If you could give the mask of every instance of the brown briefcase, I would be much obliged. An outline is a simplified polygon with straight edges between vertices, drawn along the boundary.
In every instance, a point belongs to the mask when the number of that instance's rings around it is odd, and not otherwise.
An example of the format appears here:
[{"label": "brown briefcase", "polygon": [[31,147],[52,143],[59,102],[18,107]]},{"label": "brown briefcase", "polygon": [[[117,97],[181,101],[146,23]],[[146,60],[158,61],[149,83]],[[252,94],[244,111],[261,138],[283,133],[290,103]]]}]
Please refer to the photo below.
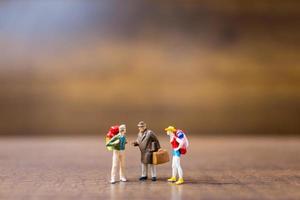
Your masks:
[{"label": "brown briefcase", "polygon": [[166,163],[170,160],[169,157],[168,151],[163,149],[159,149],[157,152],[153,152],[153,164],[156,165]]}]

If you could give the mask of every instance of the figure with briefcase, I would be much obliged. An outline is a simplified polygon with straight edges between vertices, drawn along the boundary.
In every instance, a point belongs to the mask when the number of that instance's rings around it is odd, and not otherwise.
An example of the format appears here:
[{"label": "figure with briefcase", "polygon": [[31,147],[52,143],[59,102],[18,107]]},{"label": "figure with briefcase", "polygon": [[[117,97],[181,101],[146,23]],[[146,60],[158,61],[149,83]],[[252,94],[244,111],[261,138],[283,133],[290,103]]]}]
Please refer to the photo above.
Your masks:
[{"label": "figure with briefcase", "polygon": [[152,182],[157,180],[156,173],[156,166],[157,164],[161,164],[165,162],[168,162],[168,156],[165,155],[166,151],[159,150],[161,149],[161,147],[159,141],[157,137],[154,132],[147,128],[147,126],[145,122],[142,121],[137,124],[139,131],[138,136],[136,140],[133,144],[134,146],[138,146],[141,153],[141,165],[142,173],[140,178],[139,179],[140,181],[144,181],[148,179],[148,168],[150,168],[152,179],[151,177]]}]

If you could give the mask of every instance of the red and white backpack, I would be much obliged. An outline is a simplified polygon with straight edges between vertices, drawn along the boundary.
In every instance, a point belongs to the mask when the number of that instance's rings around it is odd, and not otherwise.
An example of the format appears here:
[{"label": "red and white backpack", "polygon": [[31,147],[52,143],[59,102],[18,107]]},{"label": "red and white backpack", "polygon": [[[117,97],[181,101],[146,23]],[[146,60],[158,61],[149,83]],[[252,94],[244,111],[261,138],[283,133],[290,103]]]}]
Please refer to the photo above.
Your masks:
[{"label": "red and white backpack", "polygon": [[180,153],[182,154],[186,154],[188,146],[189,146],[189,142],[187,137],[186,135],[182,130],[178,129],[177,128],[175,135],[175,136],[181,140],[183,140],[183,144],[182,148],[179,149]]},{"label": "red and white backpack", "polygon": [[[107,144],[113,137],[119,133],[119,125],[113,125],[115,126],[111,126],[107,134],[106,135],[105,140],[105,144]],[[108,150],[112,151],[112,147],[107,147]]]}]

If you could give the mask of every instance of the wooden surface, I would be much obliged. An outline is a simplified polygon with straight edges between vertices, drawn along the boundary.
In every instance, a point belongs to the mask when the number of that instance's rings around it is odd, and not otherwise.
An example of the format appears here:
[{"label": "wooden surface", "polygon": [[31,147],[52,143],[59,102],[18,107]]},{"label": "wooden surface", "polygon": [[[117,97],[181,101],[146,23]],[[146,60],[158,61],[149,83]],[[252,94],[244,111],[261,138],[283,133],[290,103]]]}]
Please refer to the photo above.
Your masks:
[{"label": "wooden surface", "polygon": [[[0,199],[101,199],[216,199],[300,199],[300,139],[266,138],[190,138],[191,147],[187,155],[183,157],[182,162],[186,184],[179,186],[172,185],[164,181],[170,176],[171,170],[170,163],[158,167],[158,182],[149,181],[140,183],[137,179],[140,175],[139,162],[139,150],[130,146],[126,146],[127,160],[127,176],[130,182],[113,184],[108,184],[111,164],[111,153],[106,151],[101,138],[91,137],[79,138],[1,138],[0,143]],[[169,148],[168,140],[161,135],[162,147]]]}]

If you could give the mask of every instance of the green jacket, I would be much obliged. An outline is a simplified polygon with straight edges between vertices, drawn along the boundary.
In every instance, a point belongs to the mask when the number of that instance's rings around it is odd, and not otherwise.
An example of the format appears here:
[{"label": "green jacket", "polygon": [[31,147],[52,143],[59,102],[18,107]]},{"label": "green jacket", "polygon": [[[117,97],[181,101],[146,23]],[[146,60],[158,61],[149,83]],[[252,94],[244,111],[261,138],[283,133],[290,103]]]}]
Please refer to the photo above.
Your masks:
[{"label": "green jacket", "polygon": [[106,146],[108,147],[112,147],[113,150],[125,150],[125,145],[127,142],[126,137],[121,135],[122,134],[118,134],[116,135],[107,142]]}]

